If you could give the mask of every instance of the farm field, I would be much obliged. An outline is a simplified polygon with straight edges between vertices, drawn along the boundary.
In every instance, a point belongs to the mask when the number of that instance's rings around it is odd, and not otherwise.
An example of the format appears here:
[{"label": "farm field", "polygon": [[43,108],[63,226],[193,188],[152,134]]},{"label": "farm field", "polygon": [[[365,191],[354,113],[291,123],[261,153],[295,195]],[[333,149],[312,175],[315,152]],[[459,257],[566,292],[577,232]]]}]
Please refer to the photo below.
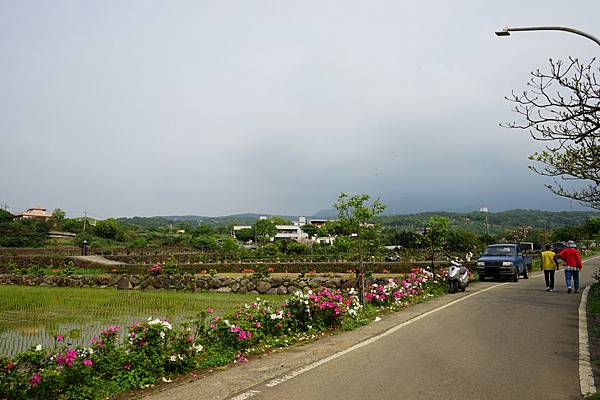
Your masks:
[{"label": "farm field", "polygon": [[[210,306],[220,315],[236,308],[241,304],[250,303],[256,298],[255,294],[242,295],[237,294],[202,292],[182,292],[160,291],[153,292],[127,291],[113,289],[36,287],[20,286],[0,286],[0,355],[13,355],[38,345],[49,346],[54,345],[54,335],[60,334],[65,336],[65,341],[74,345],[85,345],[100,329],[104,329],[109,325],[120,325],[125,331],[129,324],[152,317],[156,317],[174,322],[181,322],[192,318]],[[283,301],[286,297],[274,295],[270,296],[262,295],[261,298],[277,304]]]}]

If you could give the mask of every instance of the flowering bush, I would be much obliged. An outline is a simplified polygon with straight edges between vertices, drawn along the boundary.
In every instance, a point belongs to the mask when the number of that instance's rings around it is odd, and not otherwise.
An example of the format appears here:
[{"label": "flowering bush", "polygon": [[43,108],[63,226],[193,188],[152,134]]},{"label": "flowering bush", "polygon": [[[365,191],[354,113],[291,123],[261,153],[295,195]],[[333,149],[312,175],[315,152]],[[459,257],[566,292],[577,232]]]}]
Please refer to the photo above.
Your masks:
[{"label": "flowering bush", "polygon": [[160,264],[156,264],[148,268],[148,272],[152,275],[157,276],[158,274],[159,276],[162,271],[162,267]]},{"label": "flowering bush", "polygon": [[[346,322],[357,321],[362,308],[355,290],[343,291],[337,289],[322,288],[312,291],[295,293],[285,303],[275,306],[258,298],[251,304],[245,304],[232,313],[222,316],[215,315],[212,307],[200,313],[196,320],[175,327],[168,321],[155,318],[133,324],[123,333],[120,326],[109,326],[91,339],[89,347],[70,348],[62,335],[55,336],[55,347],[46,349],[39,345],[30,351],[11,358],[0,358],[0,399],[99,399],[126,390],[145,387],[160,381],[170,382],[172,376],[188,372],[196,368],[211,367],[234,362],[248,362],[246,355],[271,346],[285,346],[295,340],[301,340],[316,332],[341,326]],[[369,309],[402,305],[425,293],[434,282],[430,273],[420,268],[400,278],[386,280],[381,284],[373,284],[364,297],[370,305]]]},{"label": "flowering bush", "polygon": [[358,297],[353,289],[344,294],[338,289],[333,290],[326,288],[322,288],[315,292],[310,290],[306,293],[299,292],[295,293],[287,303],[287,307],[295,324],[301,329],[308,330],[312,327],[324,328],[335,327],[340,325],[344,317],[355,317],[361,307]]},{"label": "flowering bush", "polygon": [[429,283],[434,283],[432,273],[421,268],[414,268],[407,274],[401,278],[395,279],[387,279],[385,283],[379,284],[376,283],[372,284],[365,294],[365,300],[371,304],[378,307],[387,307],[403,305],[409,302],[413,298],[421,294]]}]

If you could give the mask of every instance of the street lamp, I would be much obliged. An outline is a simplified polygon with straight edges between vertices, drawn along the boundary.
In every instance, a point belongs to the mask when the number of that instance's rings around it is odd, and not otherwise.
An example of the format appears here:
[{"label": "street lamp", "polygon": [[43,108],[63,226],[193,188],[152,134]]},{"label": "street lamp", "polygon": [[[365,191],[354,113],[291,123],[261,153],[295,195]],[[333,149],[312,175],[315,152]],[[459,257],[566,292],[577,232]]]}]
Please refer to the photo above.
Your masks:
[{"label": "street lamp", "polygon": [[600,39],[597,38],[590,34],[574,28],[559,26],[538,26],[536,27],[506,27],[500,31],[496,31],[495,34],[498,36],[510,36],[510,32],[529,31],[563,31],[583,36],[593,41],[600,46]]}]

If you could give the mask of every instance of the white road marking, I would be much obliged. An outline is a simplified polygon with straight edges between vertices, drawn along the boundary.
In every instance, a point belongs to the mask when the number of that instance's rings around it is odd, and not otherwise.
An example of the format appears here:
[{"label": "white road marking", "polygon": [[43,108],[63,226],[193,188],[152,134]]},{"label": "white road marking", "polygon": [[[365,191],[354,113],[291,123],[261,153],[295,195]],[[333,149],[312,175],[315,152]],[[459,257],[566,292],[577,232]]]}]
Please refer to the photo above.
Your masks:
[{"label": "white road marking", "polygon": [[255,390],[250,390],[231,398],[231,400],[245,400],[256,395],[261,393],[261,391]]},{"label": "white road marking", "polygon": [[469,298],[483,293],[489,290],[512,283],[510,281],[505,283],[501,283],[465,296],[432,310],[431,310],[399,324],[378,335],[372,337],[362,342],[356,344],[346,349],[300,368],[286,375],[272,380],[265,385],[268,387],[273,387],[285,382],[301,374],[309,371],[317,367],[351,352],[366,346],[394,333],[400,329],[428,316]]},{"label": "white road marking", "polygon": [[596,392],[593,372],[591,367],[589,346],[587,324],[586,308],[588,293],[591,286],[587,286],[583,292],[578,312],[579,312],[579,373],[581,393],[584,397],[592,394]]},{"label": "white road marking", "polygon": [[[340,351],[322,359],[295,370],[290,373],[278,378],[272,380],[264,385],[269,388],[274,387],[295,377],[360,348],[364,347],[394,333],[400,329],[428,316],[438,312],[444,309],[469,298],[499,287],[512,283],[513,282],[506,282],[483,289],[479,291],[465,296],[439,307],[412,318],[397,325],[380,334],[352,346],[347,349]],[[255,390],[250,390],[230,399],[233,400],[243,400],[262,392]],[[580,327],[580,355],[582,350],[581,339],[581,324]],[[600,255],[583,261],[586,262],[600,257]],[[532,276],[535,277],[543,276],[543,274]],[[581,375],[581,360],[580,362],[580,377]],[[587,341],[587,329],[585,335]],[[589,356],[589,346],[588,348],[588,358]],[[592,386],[593,384],[593,375],[592,377]],[[587,292],[583,293],[587,296]],[[595,392],[595,386],[593,393]]]},{"label": "white road marking", "polygon": [[[587,321],[587,315],[586,311],[587,305],[587,299],[590,286],[587,286],[583,292],[578,310],[579,324],[579,375],[581,392],[584,397],[596,393],[595,381],[591,365]],[[583,261],[582,263],[599,258],[599,255]]]}]

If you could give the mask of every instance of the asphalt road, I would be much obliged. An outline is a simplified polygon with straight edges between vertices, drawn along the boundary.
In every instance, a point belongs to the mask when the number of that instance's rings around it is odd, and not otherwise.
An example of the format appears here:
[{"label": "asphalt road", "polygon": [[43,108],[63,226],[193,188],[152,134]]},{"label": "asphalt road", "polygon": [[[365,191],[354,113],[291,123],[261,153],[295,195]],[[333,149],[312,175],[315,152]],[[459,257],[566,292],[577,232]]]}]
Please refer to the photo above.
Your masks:
[{"label": "asphalt road", "polygon": [[[557,273],[556,292],[545,292],[543,276],[538,273],[528,280],[520,279],[518,283],[481,283],[491,288],[403,326],[394,332],[291,378],[285,378],[273,385],[263,382],[237,394],[237,399],[328,399],[487,399],[580,399],[580,392],[578,371],[578,310],[581,294],[566,294],[563,270]],[[600,264],[600,258],[585,262],[581,277],[581,288],[591,282],[593,273]]]},{"label": "asphalt road", "polygon": [[[558,271],[555,292],[545,292],[543,276],[537,273],[529,279],[516,282],[479,282],[468,288],[467,292],[445,296],[411,306],[400,312],[388,314],[379,321],[346,333],[324,337],[317,341],[254,357],[247,363],[217,369],[199,378],[183,377],[175,382],[150,388],[138,394],[146,400],[177,400],[312,399],[361,399],[580,399],[578,364],[578,310],[581,294],[566,294],[563,271]],[[592,274],[600,265],[600,257],[585,262],[581,277],[582,288],[592,281]]]}]

